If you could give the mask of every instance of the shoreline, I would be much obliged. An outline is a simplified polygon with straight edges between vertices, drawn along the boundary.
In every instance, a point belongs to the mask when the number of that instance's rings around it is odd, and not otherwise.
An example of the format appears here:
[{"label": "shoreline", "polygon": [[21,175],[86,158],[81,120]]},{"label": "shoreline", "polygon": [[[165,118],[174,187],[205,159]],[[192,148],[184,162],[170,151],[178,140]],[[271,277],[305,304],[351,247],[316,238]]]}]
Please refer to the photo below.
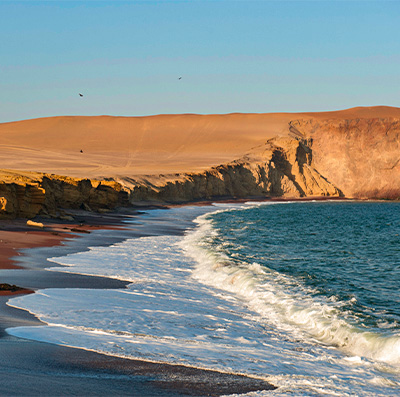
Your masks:
[{"label": "shoreline", "polygon": [[[126,213],[94,214],[78,213],[79,223],[42,220],[48,225],[41,231],[22,224],[22,220],[0,222],[0,234],[7,242],[0,251],[0,282],[13,284],[26,289],[10,295],[0,294],[0,373],[0,394],[17,395],[52,395],[56,391],[60,396],[60,388],[66,387],[66,395],[108,395],[116,392],[120,395],[155,396],[196,396],[238,394],[254,391],[275,389],[276,387],[263,380],[240,375],[176,365],[120,358],[80,349],[27,340],[8,335],[4,329],[19,326],[45,325],[31,313],[5,305],[8,299],[23,293],[34,293],[37,289],[52,288],[123,288],[130,283],[108,278],[49,271],[44,270],[48,265],[45,258],[87,250],[93,243],[106,246],[130,238],[145,236],[145,233],[125,228],[123,220],[138,213],[137,210],[127,209]],[[9,253],[13,253],[13,257],[4,258]],[[58,372],[54,374],[53,368],[59,368]],[[34,375],[40,369],[40,375]]]}]

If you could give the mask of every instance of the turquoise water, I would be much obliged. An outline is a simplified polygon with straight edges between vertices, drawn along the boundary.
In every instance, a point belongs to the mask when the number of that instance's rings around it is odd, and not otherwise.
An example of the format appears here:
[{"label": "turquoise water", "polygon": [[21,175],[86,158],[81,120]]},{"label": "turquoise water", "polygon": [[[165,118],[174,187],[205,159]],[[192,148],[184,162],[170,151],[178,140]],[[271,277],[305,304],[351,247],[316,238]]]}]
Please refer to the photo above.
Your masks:
[{"label": "turquoise water", "polygon": [[223,252],[234,262],[242,265],[257,262],[262,266],[293,277],[309,289],[313,297],[323,296],[342,305],[343,316],[360,328],[389,335],[400,333],[400,203],[355,203],[341,202],[337,203],[295,203],[283,205],[269,205],[240,210],[218,213],[211,216],[213,226],[218,232],[209,242],[212,248]]}]

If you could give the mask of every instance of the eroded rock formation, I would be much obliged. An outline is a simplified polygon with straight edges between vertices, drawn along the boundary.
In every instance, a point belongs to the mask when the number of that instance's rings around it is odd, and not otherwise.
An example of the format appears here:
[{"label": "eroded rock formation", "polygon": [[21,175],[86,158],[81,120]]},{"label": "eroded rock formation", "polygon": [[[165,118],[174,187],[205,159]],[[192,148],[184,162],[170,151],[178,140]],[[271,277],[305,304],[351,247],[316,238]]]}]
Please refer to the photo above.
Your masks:
[{"label": "eroded rock formation", "polygon": [[[179,202],[225,198],[274,197],[336,196],[341,196],[341,191],[320,174],[312,165],[312,151],[307,142],[293,138],[280,138],[270,140],[264,145],[255,149],[241,158],[230,163],[215,167],[202,173],[194,173],[171,175],[158,181],[139,180],[134,182],[130,198],[131,202],[154,200],[173,202]],[[122,185],[127,181],[121,180]]]},{"label": "eroded rock formation", "polygon": [[[97,178],[78,178],[44,173],[4,170],[0,172],[0,218],[29,217],[37,215],[60,216],[62,209],[79,208],[96,211],[104,211],[120,206],[143,203],[180,203],[201,200],[240,198],[281,197],[289,198],[318,196],[335,197],[400,199],[400,117],[364,117],[366,113],[373,112],[384,115],[399,112],[396,108],[360,108],[318,116],[314,114],[303,114],[298,118],[288,119],[288,114],[271,119],[266,129],[267,133],[265,140],[259,140],[263,130],[258,123],[254,137],[240,142],[247,147],[240,156],[228,157],[240,150],[238,145],[226,153],[221,142],[229,137],[228,131],[213,129],[218,136],[218,149],[225,160],[215,166],[201,166],[201,161],[195,164],[199,171],[170,173],[172,162],[186,161],[191,153],[199,155],[194,149],[204,150],[204,142],[212,141],[213,137],[201,132],[203,141],[185,139],[182,144],[175,136],[174,151],[167,157],[162,145],[156,146],[159,154],[142,156],[131,140],[131,148],[124,154],[129,156],[123,169],[119,163],[115,169],[124,170],[123,174],[116,173]],[[146,164],[152,164],[153,170],[158,155],[163,156],[159,167],[168,170],[165,174],[154,173],[147,176],[135,171],[135,161],[141,170],[146,169]],[[362,114],[362,117],[342,118],[342,114]],[[243,116],[237,115],[228,119],[231,124]],[[95,155],[102,159],[110,158],[100,152]],[[146,133],[142,131],[138,142],[142,142]],[[207,126],[203,118],[199,118],[205,130]],[[249,150],[249,144],[252,140],[257,144]],[[276,136],[272,137],[272,129],[277,127]],[[236,127],[234,136],[241,136]],[[252,119],[253,123],[260,118],[256,115]],[[206,161],[214,161],[215,154]],[[263,116],[261,123],[269,119]],[[91,162],[83,163],[89,168]],[[251,134],[250,128],[245,134]]]},{"label": "eroded rock formation", "polygon": [[2,170],[0,174],[2,181],[0,185],[0,217],[10,219],[18,217],[31,218],[37,215],[41,215],[53,217],[60,217],[63,213],[62,209],[83,209],[97,211],[109,210],[119,206],[129,205],[128,194],[119,183],[112,181],[98,181],[38,173],[8,171]]},{"label": "eroded rock formation", "polygon": [[303,139],[308,139],[313,153],[313,162],[316,169],[343,192],[346,197],[355,198],[361,198],[396,199],[400,198],[400,120],[396,118],[377,118],[365,119],[325,120],[318,120],[314,119],[291,121],[291,128],[298,131]]}]

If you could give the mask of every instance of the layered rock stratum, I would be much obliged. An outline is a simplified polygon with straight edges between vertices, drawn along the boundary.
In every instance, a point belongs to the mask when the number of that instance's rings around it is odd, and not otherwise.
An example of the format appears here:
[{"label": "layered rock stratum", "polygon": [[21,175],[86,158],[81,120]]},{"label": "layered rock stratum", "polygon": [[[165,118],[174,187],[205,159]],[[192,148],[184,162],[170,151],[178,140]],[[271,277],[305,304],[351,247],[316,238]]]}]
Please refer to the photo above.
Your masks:
[{"label": "layered rock stratum", "polygon": [[0,175],[0,216],[8,218],[44,215],[55,217],[63,216],[65,209],[76,208],[104,212],[119,206],[155,203],[180,203],[203,200],[278,197],[333,197],[393,199],[400,199],[400,108],[379,106],[356,108],[333,112],[309,113],[202,115],[165,115],[141,117],[81,116],[53,117],[0,124],[0,149],[3,157]]}]

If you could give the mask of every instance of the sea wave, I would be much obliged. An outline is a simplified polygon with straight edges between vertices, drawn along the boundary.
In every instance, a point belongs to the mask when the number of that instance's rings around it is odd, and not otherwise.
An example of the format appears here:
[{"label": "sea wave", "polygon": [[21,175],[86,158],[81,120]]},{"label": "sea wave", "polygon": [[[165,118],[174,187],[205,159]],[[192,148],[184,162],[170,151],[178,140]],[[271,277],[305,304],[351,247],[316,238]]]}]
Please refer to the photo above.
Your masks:
[{"label": "sea wave", "polygon": [[315,297],[312,290],[301,283],[298,279],[285,275],[254,262],[239,262],[235,260],[226,253],[222,244],[216,247],[209,243],[219,232],[214,227],[209,213],[196,218],[199,227],[187,234],[180,244],[187,254],[197,262],[192,276],[203,283],[235,294],[241,297],[250,309],[255,311],[268,323],[302,337],[314,338],[323,343],[340,349],[351,356],[376,360],[395,366],[396,372],[400,370],[400,334],[384,332],[378,333],[363,329],[353,312],[343,309],[349,302],[336,301],[323,296]]}]

